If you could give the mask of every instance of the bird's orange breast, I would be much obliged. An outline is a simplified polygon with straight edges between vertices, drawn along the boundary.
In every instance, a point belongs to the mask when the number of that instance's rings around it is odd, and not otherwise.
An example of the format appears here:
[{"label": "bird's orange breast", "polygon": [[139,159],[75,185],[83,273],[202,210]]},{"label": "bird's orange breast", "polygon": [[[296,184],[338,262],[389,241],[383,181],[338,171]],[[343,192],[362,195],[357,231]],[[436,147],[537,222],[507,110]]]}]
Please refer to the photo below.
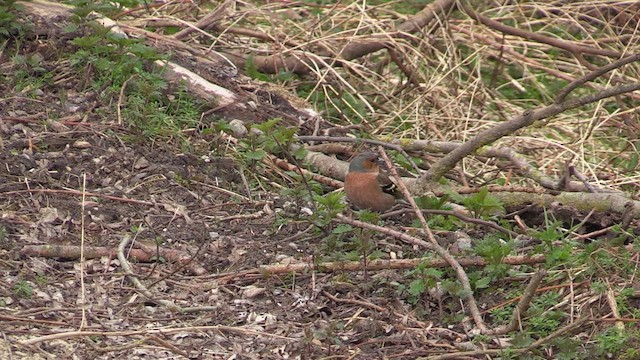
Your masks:
[{"label": "bird's orange breast", "polygon": [[362,173],[356,172],[349,172],[346,177],[344,187],[347,198],[356,208],[363,209],[367,209],[375,211],[384,211],[392,207],[395,203],[395,198],[391,195],[383,192],[378,181],[378,173],[366,172]]}]

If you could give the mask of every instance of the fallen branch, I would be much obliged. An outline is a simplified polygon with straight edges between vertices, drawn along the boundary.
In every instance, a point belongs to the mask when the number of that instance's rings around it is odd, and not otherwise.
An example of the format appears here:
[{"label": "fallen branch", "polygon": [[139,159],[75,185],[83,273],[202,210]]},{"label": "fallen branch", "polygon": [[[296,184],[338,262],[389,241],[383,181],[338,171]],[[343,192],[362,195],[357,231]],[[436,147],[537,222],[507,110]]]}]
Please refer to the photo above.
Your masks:
[{"label": "fallen branch", "polygon": [[[498,231],[508,235],[514,238],[520,235],[515,232],[500,226],[494,222],[471,217],[461,214],[455,211],[449,210],[441,210],[425,209],[421,209],[421,213],[428,214],[451,216],[456,217],[464,222],[476,224],[484,226]],[[381,218],[386,218],[394,216],[400,214],[409,213],[413,213],[413,211],[409,209],[399,209],[401,210],[392,211],[385,213]]]},{"label": "fallen branch", "polygon": [[[365,271],[365,267],[363,263],[359,261],[349,261],[327,262],[318,263],[311,259],[307,259],[299,262],[279,264],[263,265],[258,268],[245,271],[216,274],[217,282],[222,283],[228,283],[235,279],[241,278],[245,281],[247,277],[261,277],[268,275],[288,274],[292,273],[299,274],[305,274],[313,271],[327,273],[344,271],[351,272]],[[366,269],[370,271],[385,270],[396,270],[413,269],[418,265],[423,264],[430,268],[444,268],[450,266],[444,259],[412,258],[414,259],[403,259],[385,260],[379,259],[373,260],[369,260],[366,265]],[[531,256],[518,256],[504,257],[500,263],[511,265],[530,265],[544,263],[547,258],[543,255],[535,255]],[[483,267],[490,264],[487,260],[478,256],[466,257],[456,258],[456,260],[461,266],[468,267]]]},{"label": "fallen branch", "polygon": [[[252,61],[258,71],[275,75],[281,71],[286,71],[301,75],[326,67],[330,64],[340,65],[345,61],[349,61],[389,47],[389,39],[406,37],[407,34],[416,33],[435,20],[441,18],[454,8],[456,0],[436,0],[398,26],[395,31],[392,30],[384,34],[371,36],[365,40],[352,41],[338,51],[339,53],[328,51],[316,54],[306,51],[288,51],[286,56],[281,53],[267,56],[256,55],[252,57]],[[241,53],[220,51],[239,68],[244,68],[247,60],[247,55]]]},{"label": "fallen branch", "polygon": [[181,312],[182,310],[180,306],[169,300],[158,299],[154,294],[149,291],[133,273],[132,269],[124,254],[125,248],[132,238],[128,235],[125,235],[120,243],[118,247],[117,254],[121,266],[127,277],[133,284],[138,291],[150,301],[154,303],[165,307],[172,312]]},{"label": "fallen branch", "polygon": [[332,178],[317,174],[301,168],[288,162],[288,161],[278,158],[274,156],[267,156],[275,165],[284,170],[287,171],[297,172],[309,177],[318,182],[334,188],[343,188],[343,183]]},{"label": "fallen branch", "polygon": [[422,212],[416,203],[411,194],[403,182],[389,158],[382,147],[379,147],[379,151],[387,165],[391,174],[395,179],[398,186],[401,190],[405,198],[411,206],[415,214],[419,219],[423,229],[425,231],[434,251],[448,263],[454,271],[463,288],[463,298],[476,325],[481,332],[488,331],[485,325],[474,297],[468,276],[463,268],[449,252],[437,242]]},{"label": "fallen branch", "polygon": [[[80,247],[73,245],[26,245],[20,251],[21,256],[27,256],[49,258],[57,258],[71,261],[80,259]],[[182,264],[188,264],[192,261],[192,257],[185,253],[177,250],[159,248],[158,250],[149,248],[143,249],[134,248],[130,250],[129,256],[137,262],[144,263],[158,262],[158,254],[167,261]],[[117,250],[109,247],[93,247],[85,247],[84,254],[85,259],[95,259],[103,257],[108,257],[113,258],[117,256]],[[187,268],[195,275],[206,275],[207,271],[199,265],[191,263]]]},{"label": "fallen branch", "polygon": [[299,342],[299,338],[295,338],[264,332],[242,327],[227,326],[221,325],[215,325],[211,326],[189,326],[177,328],[168,328],[125,331],[77,331],[63,332],[40,336],[19,342],[23,345],[34,345],[42,342],[60,339],[66,339],[82,337],[91,337],[98,336],[113,337],[124,336],[147,335],[167,335],[179,333],[183,333],[207,331],[213,330],[218,331],[234,333],[242,335],[248,335],[269,337],[283,340]]},{"label": "fallen branch", "polygon": [[388,228],[357,220],[349,218],[341,214],[337,214],[336,218],[333,220],[336,222],[348,224],[358,227],[373,230],[391,236],[400,240],[406,243],[424,248],[431,250],[435,250],[433,247],[432,243],[427,242],[402,232]]},{"label": "fallen branch", "polygon": [[412,166],[418,175],[420,172],[420,170],[409,155],[405,150],[401,143],[394,141],[389,142],[380,140],[360,138],[343,137],[321,136],[297,136],[296,138],[301,141],[306,142],[322,141],[327,142],[345,142],[358,144],[363,143],[374,145],[382,146],[400,152],[407,160]]},{"label": "fallen branch", "polygon": [[[528,178],[536,182],[545,188],[553,190],[562,190],[575,192],[582,191],[586,189],[583,183],[575,181],[570,181],[564,184],[562,188],[560,187],[561,181],[548,176],[531,164],[514,150],[511,148],[503,146],[497,147],[491,146],[488,146],[477,149],[473,154],[475,156],[483,156],[502,159],[508,161],[515,167],[515,171]],[[395,139],[390,142],[402,147],[403,150],[410,152],[420,152],[451,153],[465,143],[460,142],[440,141],[401,139]]]}]

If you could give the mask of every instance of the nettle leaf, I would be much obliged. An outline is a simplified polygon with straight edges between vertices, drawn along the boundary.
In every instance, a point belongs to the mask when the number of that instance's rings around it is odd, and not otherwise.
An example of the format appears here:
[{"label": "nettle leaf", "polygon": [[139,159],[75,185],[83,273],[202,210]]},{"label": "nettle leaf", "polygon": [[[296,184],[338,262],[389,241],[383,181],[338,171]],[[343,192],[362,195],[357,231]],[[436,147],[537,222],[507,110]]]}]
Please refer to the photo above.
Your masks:
[{"label": "nettle leaf", "polygon": [[314,194],[314,200],[320,204],[324,205],[329,208],[340,208],[345,206],[342,201],[343,197],[343,193],[336,192],[334,193],[330,193],[324,195]]},{"label": "nettle leaf", "polygon": [[160,57],[154,49],[150,47],[145,45],[146,44],[135,43],[129,47],[129,51],[142,58],[150,60],[155,60],[160,58]]},{"label": "nettle leaf", "polygon": [[416,296],[420,295],[426,291],[426,286],[425,282],[420,279],[416,279],[411,282],[408,289],[407,290],[411,295]]},{"label": "nettle leaf", "polygon": [[112,68],[114,64],[110,61],[104,58],[100,58],[93,62],[95,67],[100,70],[108,70]]},{"label": "nettle leaf", "polygon": [[296,159],[301,160],[305,158],[308,152],[309,151],[305,148],[301,146],[297,148],[292,154]]},{"label": "nettle leaf", "polygon": [[481,289],[487,288],[491,282],[492,278],[487,276],[479,279],[474,283],[475,287]]},{"label": "nettle leaf", "polygon": [[353,227],[351,225],[345,224],[339,224],[333,229],[332,233],[335,234],[341,234],[350,233],[354,231]]},{"label": "nettle leaf", "polygon": [[443,274],[443,271],[433,268],[428,268],[424,270],[423,274],[426,276],[428,276],[437,279],[441,279]]},{"label": "nettle leaf", "polygon": [[271,82],[271,78],[266,74],[259,71],[256,66],[254,61],[253,60],[253,56],[254,55],[250,54],[247,59],[245,65],[245,74],[251,78],[253,79],[260,80],[266,82]]},{"label": "nettle leaf", "polygon": [[265,151],[261,149],[257,149],[259,150],[248,151],[245,153],[246,157],[252,160],[260,161],[261,160],[267,155],[266,151]]},{"label": "nettle leaf", "polygon": [[72,40],[71,41],[72,44],[81,47],[85,48],[89,48],[94,46],[102,40],[100,37],[94,36],[87,36],[83,37],[79,37]]}]

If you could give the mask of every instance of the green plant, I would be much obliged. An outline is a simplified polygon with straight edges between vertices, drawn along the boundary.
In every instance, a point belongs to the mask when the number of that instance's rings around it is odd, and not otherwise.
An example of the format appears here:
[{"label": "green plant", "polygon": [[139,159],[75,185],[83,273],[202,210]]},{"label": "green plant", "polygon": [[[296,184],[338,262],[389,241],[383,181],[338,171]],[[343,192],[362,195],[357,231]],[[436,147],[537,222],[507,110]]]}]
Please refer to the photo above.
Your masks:
[{"label": "green plant", "polygon": [[86,20],[91,12],[95,12],[103,14],[109,17],[111,17],[129,8],[134,8],[141,5],[146,5],[145,0],[122,0],[104,1],[82,0],[67,0],[66,3],[70,5],[74,6],[74,13],[80,20]]},{"label": "green plant", "polygon": [[38,274],[35,279],[37,285],[41,287],[46,285],[48,282],[48,278],[46,275],[42,274]]},{"label": "green plant", "polygon": [[407,300],[412,304],[418,303],[425,292],[430,288],[435,288],[442,279],[444,273],[440,270],[434,268],[428,267],[426,261],[421,263],[413,269],[406,272],[404,277],[411,279],[408,286],[397,284],[399,293],[406,293],[408,295]]},{"label": "green plant", "polygon": [[579,339],[573,337],[567,336],[561,336],[556,338],[551,341],[551,345],[558,350],[555,355],[557,359],[562,360],[589,359],[584,354],[580,352],[582,343]]},{"label": "green plant", "polygon": [[16,296],[24,298],[29,298],[32,296],[33,292],[33,288],[30,282],[29,282],[25,280],[19,280],[21,281],[16,282],[12,288],[12,290]]},{"label": "green plant", "polygon": [[323,241],[324,246],[323,253],[335,254],[341,252],[347,242],[345,241],[356,231],[351,225],[345,224],[339,224],[332,229],[331,233],[324,237]]},{"label": "green plant", "polygon": [[500,200],[490,194],[487,187],[483,187],[475,194],[468,196],[463,196],[454,192],[447,192],[451,199],[463,205],[473,213],[475,217],[487,219],[492,215],[499,212],[504,212],[504,208]]},{"label": "green plant", "polygon": [[546,210],[544,210],[545,222],[543,226],[543,230],[533,231],[532,236],[542,241],[542,246],[537,247],[536,252],[546,253],[546,264],[551,267],[561,265],[559,264],[567,265],[576,261],[580,261],[578,257],[572,256],[575,243],[566,240],[566,236],[581,227],[583,223],[576,224],[566,231],[563,227],[563,223],[553,218]]},{"label": "green plant", "polygon": [[24,9],[22,5],[17,3],[17,0],[0,0],[0,40],[8,38],[19,38],[32,29],[34,25],[20,12]]},{"label": "green plant", "polygon": [[477,288],[484,288],[488,287],[489,283],[498,278],[501,278],[505,276],[510,268],[510,266],[501,261],[512,252],[515,246],[513,242],[507,242],[493,235],[488,235],[478,242],[474,247],[476,253],[484,258],[489,264],[481,271],[485,275],[475,281],[474,286]]},{"label": "green plant", "polygon": [[72,39],[71,44],[77,46],[77,50],[70,56],[71,64],[78,72],[84,73],[96,81],[90,85],[96,89],[101,90],[106,87],[114,94],[118,93],[126,81],[134,81],[129,85],[145,92],[145,96],[159,95],[161,89],[166,88],[166,84],[159,76],[159,71],[151,72],[146,71],[146,63],[164,58],[143,43],[141,39],[129,39],[110,32],[106,28],[95,27],[90,35]]},{"label": "green plant", "polygon": [[526,319],[527,324],[526,329],[527,333],[535,337],[542,337],[559,328],[564,320],[568,316],[565,312],[557,310],[548,310],[558,303],[558,294],[553,292],[547,292],[535,298],[530,307],[526,312],[527,320]]},{"label": "green plant", "polygon": [[[618,292],[616,298],[616,302],[618,306],[620,313],[625,315],[628,314],[632,314],[636,311],[635,306],[631,305],[629,301],[634,295],[635,292],[633,288],[624,288]],[[637,312],[635,315],[638,316]]]},{"label": "green plant", "polygon": [[[441,230],[454,231],[465,225],[463,224],[464,223],[454,216],[435,214],[430,214],[426,219],[430,228]],[[446,194],[440,198],[432,196],[424,196],[413,198],[420,209],[443,210],[451,210],[451,207],[447,205],[449,198]],[[421,228],[423,226],[418,219],[415,219],[412,224],[413,227]]]},{"label": "green plant", "polygon": [[[243,139],[238,145],[238,152],[240,155],[240,160],[245,162],[248,161],[252,166],[263,159],[269,153],[276,155],[289,153],[290,145],[293,141],[293,137],[296,133],[298,129],[294,127],[278,126],[282,119],[280,118],[274,118],[259,124],[252,125],[251,130],[246,138]],[[295,158],[300,159],[304,158],[305,150],[300,147],[291,153]]]},{"label": "green plant", "polygon": [[[183,138],[182,130],[185,128],[191,128],[196,126],[199,120],[199,114],[200,114],[198,102],[196,101],[181,88],[175,94],[172,99],[156,94],[151,94],[145,97],[145,91],[133,92],[128,96],[128,104],[123,112],[133,125],[140,129],[144,135],[151,137],[159,136],[166,137],[174,137]],[[153,75],[144,76],[160,80]],[[163,84],[163,81],[159,81],[157,85]],[[155,91],[150,88],[149,91]]]},{"label": "green plant", "polygon": [[503,306],[495,308],[490,311],[492,317],[495,321],[497,323],[505,324],[509,322],[511,319],[515,305],[506,305],[508,306]]},{"label": "green plant", "polygon": [[[316,226],[317,231],[322,232],[326,232],[335,217],[345,209],[346,205],[343,200],[343,193],[330,193],[325,195],[315,194],[313,196],[316,206],[316,211],[310,216],[309,221]],[[347,243],[345,238],[352,235],[355,230],[350,225],[344,224],[339,224],[324,236],[327,249],[332,253],[342,250],[343,246]]]},{"label": "green plant", "polygon": [[[153,61],[165,59],[167,55],[161,55],[143,43],[144,39],[130,39],[87,21],[91,11],[102,11],[113,8],[113,4],[108,5],[84,1],[75,2],[76,27],[84,26],[92,29],[88,35],[76,38],[69,42],[77,48],[69,57],[72,67],[80,74],[80,78],[93,80],[83,85],[93,89],[101,95],[103,102],[122,104],[122,117],[141,130],[143,134],[149,137],[171,137],[184,138],[182,129],[195,127],[199,121],[201,103],[188,94],[183,88],[169,89],[167,82],[161,76],[161,69],[153,65]],[[127,95],[122,102],[121,94]],[[121,0],[118,4],[125,5]],[[127,1],[132,4],[138,2]]]},{"label": "green plant", "polygon": [[605,356],[610,358],[613,355],[618,354],[624,350],[628,345],[631,335],[630,333],[624,330],[620,330],[614,327],[612,327],[596,335],[597,343],[596,348],[596,352],[598,355]]},{"label": "green plant", "polygon": [[2,224],[0,224],[0,243],[4,242],[7,238],[7,231],[6,227]]},{"label": "green plant", "polygon": [[32,53],[25,55],[15,55],[12,59],[15,65],[15,72],[13,78],[13,86],[15,91],[24,92],[32,92],[44,86],[53,77],[52,73],[47,71],[44,67],[42,55],[38,53]]}]

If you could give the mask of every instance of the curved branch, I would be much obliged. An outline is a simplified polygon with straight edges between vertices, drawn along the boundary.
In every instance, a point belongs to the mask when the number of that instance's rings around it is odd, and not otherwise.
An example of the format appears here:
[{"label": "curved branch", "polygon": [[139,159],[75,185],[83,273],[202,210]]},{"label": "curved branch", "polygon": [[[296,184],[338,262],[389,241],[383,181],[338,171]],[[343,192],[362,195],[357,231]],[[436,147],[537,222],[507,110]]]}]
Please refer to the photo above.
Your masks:
[{"label": "curved branch", "polygon": [[561,39],[553,38],[536,33],[531,32],[506,25],[479,14],[474,11],[467,5],[463,3],[462,8],[466,14],[478,22],[505,34],[512,35],[550,45],[567,51],[575,55],[579,55],[583,53],[605,56],[615,58],[619,58],[623,54],[617,51],[596,48],[574,43]]},{"label": "curved branch", "polygon": [[640,60],[640,54],[634,54],[623,58],[617,61],[599,68],[580,78],[573,81],[564,88],[560,93],[555,102],[555,103],[559,103],[563,102],[567,95],[580,86],[588,82],[593,80],[602,75],[629,63],[634,62]]},{"label": "curved branch", "polygon": [[130,235],[125,235],[119,244],[117,251],[117,256],[121,266],[128,279],[133,283],[137,291],[144,296],[150,301],[154,303],[165,307],[172,312],[181,312],[182,308],[170,300],[158,299],[152,292],[148,290],[134,274],[125,254],[125,249],[127,245],[131,240]]},{"label": "curved branch", "polygon": [[[515,167],[515,171],[525,177],[529,178],[547,189],[556,190],[561,190],[560,185],[561,183],[559,179],[553,178],[545,174],[536,167],[531,164],[522,156],[510,147],[502,146],[497,147],[491,146],[481,148],[476,151],[474,155],[502,159],[508,161]],[[417,140],[403,138],[391,140],[391,143],[396,145],[409,152],[421,152],[450,153],[464,144],[463,142],[424,140]],[[562,184],[562,190],[574,192],[581,191],[585,191],[586,187],[583,183],[575,181],[569,181]]]},{"label": "curved branch", "polygon": [[430,182],[435,182],[451,169],[466,156],[476,151],[481,147],[491,143],[524,127],[529,126],[538,120],[544,119],[575,108],[610,97],[638,90],[640,89],[640,83],[636,83],[615,87],[557,104],[553,104],[538,110],[527,110],[522,114],[506,122],[501,123],[478,134],[473,138],[445,156],[436,163],[426,172],[421,176],[416,184],[421,191],[428,190]]}]

